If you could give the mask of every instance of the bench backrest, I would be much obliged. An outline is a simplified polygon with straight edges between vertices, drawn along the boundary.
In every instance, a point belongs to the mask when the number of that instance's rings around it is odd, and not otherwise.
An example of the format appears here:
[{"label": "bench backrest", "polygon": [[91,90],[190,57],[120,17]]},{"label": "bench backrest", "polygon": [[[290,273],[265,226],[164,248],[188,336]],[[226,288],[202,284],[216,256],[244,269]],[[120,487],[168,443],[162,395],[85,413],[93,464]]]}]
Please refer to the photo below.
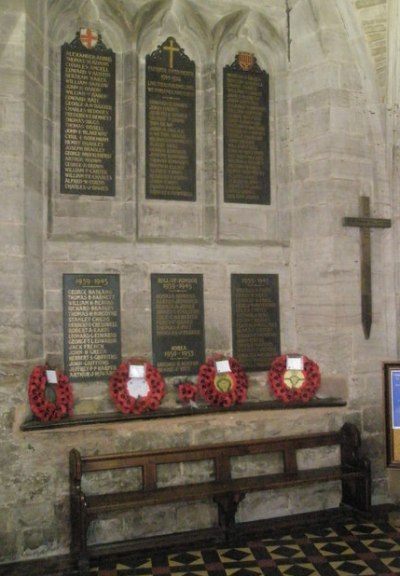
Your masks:
[{"label": "bench backrest", "polygon": [[353,425],[346,423],[339,432],[326,432],[294,436],[289,436],[252,440],[252,439],[235,442],[203,445],[188,447],[158,449],[154,450],[90,456],[82,456],[78,450],[74,449],[70,451],[70,479],[72,485],[79,486],[83,473],[137,467],[142,469],[142,490],[150,490],[157,487],[157,466],[164,464],[212,460],[214,465],[215,481],[225,481],[231,479],[231,458],[242,456],[280,452],[283,456],[284,472],[288,474],[297,472],[297,450],[327,446],[340,445],[341,449],[341,463],[349,465],[356,459],[360,441],[358,430]]}]

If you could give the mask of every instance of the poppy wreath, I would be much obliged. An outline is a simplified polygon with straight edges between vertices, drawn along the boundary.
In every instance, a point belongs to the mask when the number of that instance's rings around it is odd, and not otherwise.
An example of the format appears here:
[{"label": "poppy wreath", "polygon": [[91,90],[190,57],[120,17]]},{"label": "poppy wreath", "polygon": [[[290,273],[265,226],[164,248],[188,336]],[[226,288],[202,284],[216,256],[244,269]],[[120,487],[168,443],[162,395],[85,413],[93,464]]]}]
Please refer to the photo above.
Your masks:
[{"label": "poppy wreath", "polygon": [[54,421],[58,421],[65,416],[72,416],[73,398],[72,387],[67,376],[60,371],[56,371],[57,379],[57,384],[50,384],[56,396],[55,402],[51,402],[46,396],[46,387],[48,383],[46,371],[49,370],[48,366],[37,366],[32,369],[28,383],[28,393],[30,408],[34,415],[40,420],[45,422]]},{"label": "poppy wreath", "polygon": [[196,385],[190,381],[182,381],[184,382],[179,382],[178,387],[178,394],[181,402],[188,405],[191,401],[196,402],[198,395],[198,389]]},{"label": "poppy wreath", "polygon": [[[146,411],[152,411],[157,410],[165,394],[165,383],[160,373],[152,364],[135,359],[131,359],[120,364],[109,380],[109,389],[111,398],[119,411],[125,414],[140,414]],[[149,390],[145,396],[134,397],[128,392],[129,370],[129,366],[133,364],[144,364],[145,370],[145,380]]]},{"label": "poppy wreath", "polygon": [[318,366],[314,361],[303,355],[303,370],[293,371],[287,370],[287,356],[283,355],[276,358],[273,362],[268,373],[268,381],[272,395],[285,403],[289,403],[296,402],[305,403],[312,399],[320,385],[320,371]]},{"label": "poppy wreath", "polygon": [[198,377],[198,389],[200,394],[208,405],[215,406],[229,407],[235,404],[241,404],[246,400],[249,383],[248,378],[238,362],[235,358],[228,358],[230,368],[230,372],[218,373],[216,367],[216,361],[225,359],[224,357],[216,356],[218,357],[209,358],[206,363],[200,366]]}]

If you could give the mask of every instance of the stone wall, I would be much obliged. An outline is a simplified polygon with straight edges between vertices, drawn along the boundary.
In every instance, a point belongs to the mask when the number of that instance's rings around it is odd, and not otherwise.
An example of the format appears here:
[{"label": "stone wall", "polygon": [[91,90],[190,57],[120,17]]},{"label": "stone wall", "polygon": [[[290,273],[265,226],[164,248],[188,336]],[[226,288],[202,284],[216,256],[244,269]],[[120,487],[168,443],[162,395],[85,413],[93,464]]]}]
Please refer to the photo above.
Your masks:
[{"label": "stone wall", "polygon": [[[360,318],[359,261],[359,231],[342,227],[342,217],[358,214],[358,196],[369,195],[374,216],[392,217],[391,175],[387,171],[385,140],[386,115],[377,79],[385,79],[381,60],[375,65],[365,35],[368,16],[364,3],[299,1],[289,1],[290,29],[285,3],[280,0],[235,2],[228,0],[207,2],[126,0],[29,2],[5,2],[1,17],[0,70],[6,81],[0,84],[1,239],[0,342],[0,503],[2,552],[0,562],[67,552],[69,543],[68,452],[73,446],[87,453],[182,445],[310,431],[337,430],[346,419],[360,426],[368,455],[373,459],[373,502],[389,501],[384,448],[381,361],[397,357],[395,283],[391,262],[399,259],[393,245],[398,223],[389,231],[375,231],[372,238],[374,318],[370,340],[364,340]],[[322,370],[322,393],[347,399],[347,407],[218,414],[162,419],[23,432],[19,426],[31,417],[26,395],[26,380],[33,365],[46,361],[63,368],[62,273],[119,273],[121,283],[122,355],[151,357],[150,273],[203,273],[207,353],[231,353],[230,274],[235,273],[279,273],[282,353],[301,352],[316,361]],[[60,126],[60,46],[71,41],[80,27],[98,29],[117,57],[117,185],[115,198],[61,195],[59,166]],[[197,64],[197,202],[146,201],[144,189],[144,59],[171,34]],[[240,50],[253,52],[270,77],[270,104],[272,201],[270,206],[223,204],[222,177],[222,70]],[[337,505],[338,486],[294,491],[270,496],[254,495],[241,504],[240,519],[269,517]],[[216,521],[211,509],[178,507],[149,514],[138,511],[133,526],[137,534],[162,531],[167,520],[176,531]],[[74,385],[76,414],[113,409],[105,382]],[[94,524],[91,538],[106,539],[110,533],[131,534],[133,521],[121,518],[114,522]],[[268,397],[264,373],[251,373],[251,397]],[[176,482],[193,469],[168,473],[167,482]],[[385,21],[386,2],[374,2],[375,9]],[[169,380],[169,402],[175,401]]]}]

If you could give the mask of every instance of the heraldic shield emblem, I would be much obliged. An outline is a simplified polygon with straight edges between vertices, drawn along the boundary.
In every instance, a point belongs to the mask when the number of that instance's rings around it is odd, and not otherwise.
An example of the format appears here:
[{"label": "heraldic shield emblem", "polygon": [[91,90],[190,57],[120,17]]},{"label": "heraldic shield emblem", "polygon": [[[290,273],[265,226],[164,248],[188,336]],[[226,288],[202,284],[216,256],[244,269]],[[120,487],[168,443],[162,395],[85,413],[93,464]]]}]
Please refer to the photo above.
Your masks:
[{"label": "heraldic shield emblem", "polygon": [[88,28],[81,28],[80,31],[80,41],[85,48],[90,49],[94,48],[96,45],[98,41],[99,37],[97,32],[92,30]]},{"label": "heraldic shield emblem", "polygon": [[240,66],[242,70],[247,71],[251,70],[254,64],[254,55],[250,53],[244,52],[239,52],[238,57],[238,61]]}]

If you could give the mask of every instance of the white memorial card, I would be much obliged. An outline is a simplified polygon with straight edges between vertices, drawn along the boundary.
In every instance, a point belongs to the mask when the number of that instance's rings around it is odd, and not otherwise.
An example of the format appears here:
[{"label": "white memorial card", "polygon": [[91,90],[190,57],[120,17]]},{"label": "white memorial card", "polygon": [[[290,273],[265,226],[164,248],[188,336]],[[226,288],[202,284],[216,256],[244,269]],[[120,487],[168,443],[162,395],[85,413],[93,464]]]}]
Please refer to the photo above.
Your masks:
[{"label": "white memorial card", "polygon": [[287,358],[286,367],[287,370],[301,370],[301,372],[304,368],[304,365],[303,356],[289,356],[288,354]]},{"label": "white memorial card", "polygon": [[46,374],[47,382],[50,384],[56,384],[58,383],[56,371],[54,370],[46,370]]},{"label": "white memorial card", "polygon": [[130,396],[136,399],[140,397],[146,397],[149,391],[149,386],[144,378],[130,378],[127,383],[127,389]]},{"label": "white memorial card", "polygon": [[145,368],[143,364],[139,365],[129,365],[129,378],[142,378],[142,380],[145,376]]},{"label": "white memorial card", "polygon": [[229,360],[222,360],[220,361],[216,361],[215,366],[216,364],[216,369],[217,373],[222,373],[231,372],[230,363],[229,365]]}]

